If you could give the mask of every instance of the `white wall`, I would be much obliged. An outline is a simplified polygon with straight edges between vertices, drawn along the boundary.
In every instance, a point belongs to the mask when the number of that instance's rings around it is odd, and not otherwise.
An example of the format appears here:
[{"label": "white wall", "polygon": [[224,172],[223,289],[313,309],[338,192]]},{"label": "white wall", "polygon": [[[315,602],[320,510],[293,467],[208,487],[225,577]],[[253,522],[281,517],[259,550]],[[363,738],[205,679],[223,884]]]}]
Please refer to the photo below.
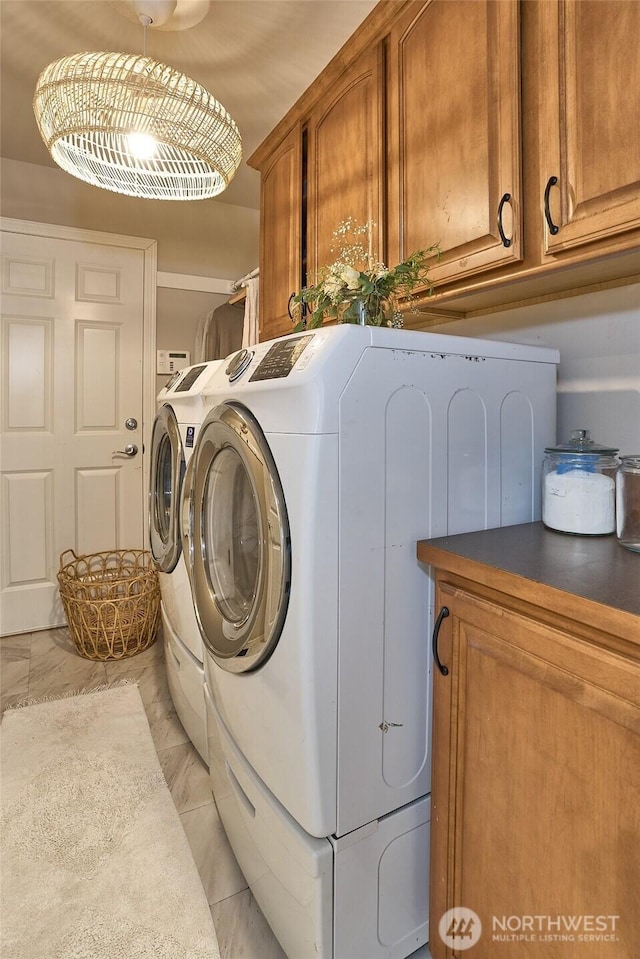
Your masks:
[{"label": "white wall", "polygon": [[259,211],[213,199],[187,202],[136,199],[91,186],[57,168],[40,166],[3,158],[0,182],[0,211],[3,216],[154,239],[158,242],[158,270],[234,279],[244,275],[257,266],[259,247]]},{"label": "white wall", "polygon": [[590,429],[594,441],[619,447],[621,453],[640,453],[640,285],[636,284],[492,314],[429,328],[435,332],[488,338],[557,348],[561,352],[558,379],[558,442],[568,439],[573,429]]},{"label": "white wall", "polygon": [[[88,185],[57,168],[29,164],[3,158],[0,182],[0,212],[3,216],[152,239],[157,241],[158,271],[234,280],[246,275],[258,265],[259,243],[259,211],[214,200],[184,202],[135,199]],[[197,327],[200,319],[226,300],[225,296],[159,288],[157,299],[157,349],[185,348],[193,352]],[[167,378],[158,378],[158,390]]]},{"label": "white wall", "polygon": [[[216,307],[226,302],[228,298],[224,295],[171,289],[159,287],[157,291],[156,320],[157,350],[189,350],[191,354],[191,365],[197,361],[193,353],[196,333],[200,323]],[[165,385],[169,377],[158,374],[156,381],[157,393]]]}]

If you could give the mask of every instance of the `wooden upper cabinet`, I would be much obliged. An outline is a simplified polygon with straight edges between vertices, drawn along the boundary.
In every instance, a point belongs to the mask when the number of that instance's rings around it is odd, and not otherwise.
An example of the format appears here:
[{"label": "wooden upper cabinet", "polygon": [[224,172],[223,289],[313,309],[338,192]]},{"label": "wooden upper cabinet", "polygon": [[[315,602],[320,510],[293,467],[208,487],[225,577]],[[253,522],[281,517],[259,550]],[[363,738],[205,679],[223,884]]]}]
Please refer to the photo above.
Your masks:
[{"label": "wooden upper cabinet", "polygon": [[629,246],[628,232],[640,229],[640,59],[638,48],[640,33],[640,3],[634,0],[605,3],[595,0],[546,0],[536,6],[539,17],[538,50],[540,133],[540,200],[542,217],[546,190],[549,220],[543,218],[543,254],[553,254],[620,236],[620,246]]},{"label": "wooden upper cabinet", "polygon": [[302,274],[301,258],[302,254],[301,232],[302,212],[301,204],[302,190],[302,136],[300,126],[296,125],[269,156],[261,170],[260,291],[260,341],[292,332],[292,324],[288,311],[289,297],[300,289]]},{"label": "wooden upper cabinet", "polygon": [[354,60],[302,123],[298,123],[261,165],[261,232],[260,255],[261,279],[261,341],[292,332],[292,323],[288,311],[289,299],[303,284],[314,283],[318,268],[336,259],[333,232],[349,216],[361,224],[372,221],[371,254],[383,259],[384,187],[383,91],[384,70],[381,44],[375,44]]},{"label": "wooden upper cabinet", "polygon": [[366,50],[348,66],[338,83],[329,89],[309,118],[307,124],[307,282],[314,282],[318,268],[334,261],[337,253],[331,249],[334,242],[333,233],[349,216],[362,225],[369,221],[374,223],[371,233],[371,254],[378,259],[385,259],[382,242],[384,222],[384,70],[382,46],[377,44]]},{"label": "wooden upper cabinet", "polygon": [[293,329],[286,308],[291,295],[316,278],[318,268],[335,260],[332,234],[345,218],[374,222],[370,253],[392,267],[416,251],[438,243],[443,255],[429,270],[439,296],[430,303],[472,311],[635,276],[640,245],[640,0],[414,0],[382,0],[248,162],[261,172],[261,339],[280,335]]},{"label": "wooden upper cabinet", "polygon": [[430,272],[439,285],[513,262],[521,259],[522,207],[521,182],[519,4],[513,0],[474,0],[424,0],[412,4],[391,30],[389,44],[388,100],[389,112],[388,144],[390,261],[392,266],[417,250],[438,242],[444,255]]}]

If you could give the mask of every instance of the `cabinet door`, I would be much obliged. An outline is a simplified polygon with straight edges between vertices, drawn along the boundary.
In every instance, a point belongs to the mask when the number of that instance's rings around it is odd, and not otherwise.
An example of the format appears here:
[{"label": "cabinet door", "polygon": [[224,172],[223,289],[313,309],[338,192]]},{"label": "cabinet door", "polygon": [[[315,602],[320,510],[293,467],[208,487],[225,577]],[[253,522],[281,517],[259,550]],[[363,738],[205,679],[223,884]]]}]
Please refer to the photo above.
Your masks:
[{"label": "cabinet door", "polygon": [[521,259],[521,183],[519,6],[514,0],[474,0],[430,0],[412,5],[391,31],[389,49],[389,222],[391,266],[419,249],[438,242],[444,257],[432,268],[432,277],[440,285]]},{"label": "cabinet door", "polygon": [[314,282],[319,267],[329,264],[337,258],[333,233],[344,220],[351,217],[361,225],[372,221],[369,252],[376,260],[385,258],[381,240],[383,233],[383,165],[384,159],[383,118],[383,85],[384,81],[382,49],[379,43],[359,56],[346,70],[339,81],[310,116],[307,126],[308,144],[307,187],[307,281]]},{"label": "cabinet door", "polygon": [[302,281],[301,256],[301,240],[302,156],[300,127],[296,126],[282,142],[261,168],[260,255],[260,341],[292,332],[292,323],[288,311],[289,297],[300,289]]},{"label": "cabinet door", "polygon": [[[638,48],[640,33],[640,4],[635,0],[618,0],[606,3],[595,0],[547,0],[539,6],[540,24],[539,44],[540,98],[540,190],[541,206],[546,196],[548,215],[543,221],[545,254],[552,254],[640,229],[640,59]],[[634,238],[622,238],[622,244],[633,243]]]},{"label": "cabinet door", "polygon": [[[435,959],[461,954],[447,946],[437,931],[443,914],[455,906],[473,910],[481,920],[482,932],[473,950],[474,959],[518,956],[539,959],[562,954],[563,959],[634,959],[640,934],[637,892],[640,887],[640,751],[639,663],[581,640],[568,631],[537,622],[535,610],[514,611],[441,582],[437,602],[450,610],[439,635],[439,657],[450,668],[447,676],[434,669],[434,709],[430,948]],[[452,943],[463,947],[479,929],[464,922],[444,923]],[[552,944],[561,933],[567,936],[558,947]]]}]

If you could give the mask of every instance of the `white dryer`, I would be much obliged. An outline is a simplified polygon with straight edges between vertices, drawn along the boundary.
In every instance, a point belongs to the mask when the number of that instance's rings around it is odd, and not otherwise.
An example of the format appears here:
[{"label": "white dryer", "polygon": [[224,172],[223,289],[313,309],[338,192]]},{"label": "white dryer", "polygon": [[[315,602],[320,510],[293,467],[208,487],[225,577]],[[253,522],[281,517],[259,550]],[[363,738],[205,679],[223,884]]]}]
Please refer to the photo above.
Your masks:
[{"label": "white dryer", "polygon": [[204,641],[210,768],[214,793],[231,845],[261,907],[290,959],[376,959],[407,956],[427,940],[430,791],[432,585],[428,571],[418,565],[415,554],[417,539],[534,520],[540,513],[540,470],[544,448],[555,436],[557,351],[467,338],[365,327],[341,326],[286,337],[242,351],[217,370],[206,389],[212,407],[204,421],[186,476],[183,533],[198,620]]},{"label": "white dryer", "polygon": [[221,362],[213,361],[184,369],[175,375],[158,395],[158,407],[152,433],[149,516],[149,534],[151,551],[158,566],[161,592],[161,612],[168,684],[177,713],[190,739],[204,760],[208,763],[203,688],[204,681],[202,640],[195,616],[191,591],[183,556],[180,529],[180,509],[183,479],[206,408],[201,392]]}]

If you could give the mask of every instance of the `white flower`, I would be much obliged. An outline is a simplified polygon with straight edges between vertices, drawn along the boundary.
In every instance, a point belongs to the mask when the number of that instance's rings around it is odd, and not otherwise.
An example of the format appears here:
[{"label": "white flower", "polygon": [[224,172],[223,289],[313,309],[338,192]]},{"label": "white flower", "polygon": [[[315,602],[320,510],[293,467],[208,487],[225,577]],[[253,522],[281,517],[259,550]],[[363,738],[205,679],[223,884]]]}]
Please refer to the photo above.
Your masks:
[{"label": "white flower", "polygon": [[354,290],[359,289],[360,281],[359,271],[350,266],[346,265],[341,272],[342,279],[347,288],[347,289]]},{"label": "white flower", "polygon": [[328,297],[332,298],[336,296],[340,293],[343,284],[341,278],[331,275],[324,280],[323,287],[325,293]]}]

